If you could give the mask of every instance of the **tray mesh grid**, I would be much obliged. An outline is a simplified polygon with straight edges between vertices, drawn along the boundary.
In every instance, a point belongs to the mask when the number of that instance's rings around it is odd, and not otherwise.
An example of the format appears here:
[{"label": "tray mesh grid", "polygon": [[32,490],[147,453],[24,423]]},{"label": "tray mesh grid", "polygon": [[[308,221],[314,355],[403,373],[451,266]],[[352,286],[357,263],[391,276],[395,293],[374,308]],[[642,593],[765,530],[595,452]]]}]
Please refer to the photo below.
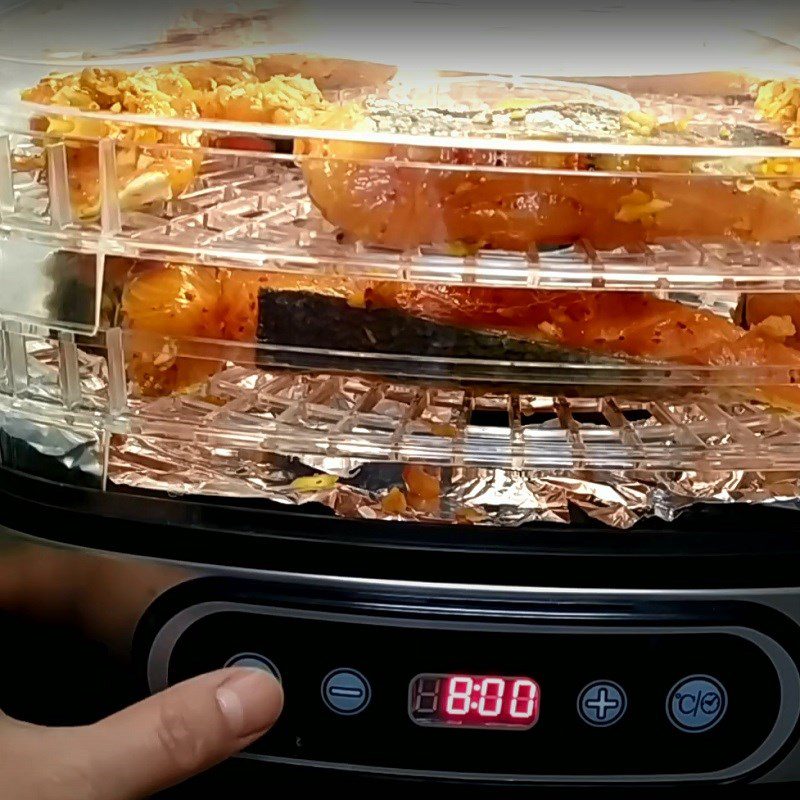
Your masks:
[{"label": "tray mesh grid", "polygon": [[190,441],[221,448],[234,458],[237,448],[299,456],[321,456],[364,461],[420,462],[452,466],[467,465],[524,470],[551,469],[720,470],[800,470],[800,413],[778,413],[751,402],[724,404],[702,397],[680,404],[548,396],[512,392],[483,394],[464,389],[427,388],[366,377],[294,372],[229,365],[190,393],[161,398],[119,397],[121,349],[113,334],[105,352],[83,352],[68,333],[52,341],[6,324],[0,350],[0,411],[27,416],[34,420],[102,433],[135,434],[173,442]]},{"label": "tray mesh grid", "polygon": [[[153,202],[139,210],[102,209],[101,221],[76,220],[69,207],[66,171],[50,168],[46,182],[42,170],[11,171],[11,164],[32,162],[41,157],[41,148],[25,141],[17,145],[5,169],[0,158],[0,197],[10,195],[0,207],[0,229],[76,251],[137,257],[182,260],[225,266],[291,271],[306,274],[344,274],[383,279],[560,289],[634,289],[666,293],[670,291],[800,291],[800,242],[754,245],[729,236],[711,240],[670,239],[602,252],[583,241],[562,250],[517,252],[483,250],[467,256],[456,255],[446,247],[419,247],[404,253],[344,240],[319,214],[308,196],[300,171],[290,160],[216,155],[208,156],[194,185],[178,199]],[[50,151],[48,164],[59,159]]]}]

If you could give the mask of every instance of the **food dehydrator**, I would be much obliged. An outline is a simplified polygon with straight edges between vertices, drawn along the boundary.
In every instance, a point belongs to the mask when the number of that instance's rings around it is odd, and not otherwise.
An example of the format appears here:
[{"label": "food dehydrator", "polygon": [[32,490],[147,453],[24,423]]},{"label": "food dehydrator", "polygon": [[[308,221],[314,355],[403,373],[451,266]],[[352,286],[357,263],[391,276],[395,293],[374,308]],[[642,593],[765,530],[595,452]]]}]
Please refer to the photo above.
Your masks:
[{"label": "food dehydrator", "polygon": [[718,3],[533,5],[399,2],[382,9],[295,2],[180,3],[106,10],[78,0],[51,5],[34,0],[4,10],[0,22],[0,524],[23,543],[5,554],[21,570],[55,559],[47,580],[77,583],[98,617],[86,626],[124,652],[140,693],[155,692],[194,674],[233,663],[268,670],[282,681],[287,704],[277,726],[238,758],[270,774],[321,775],[332,782],[364,776],[471,786],[761,784],[800,781],[800,544],[800,23],[783,4]]}]

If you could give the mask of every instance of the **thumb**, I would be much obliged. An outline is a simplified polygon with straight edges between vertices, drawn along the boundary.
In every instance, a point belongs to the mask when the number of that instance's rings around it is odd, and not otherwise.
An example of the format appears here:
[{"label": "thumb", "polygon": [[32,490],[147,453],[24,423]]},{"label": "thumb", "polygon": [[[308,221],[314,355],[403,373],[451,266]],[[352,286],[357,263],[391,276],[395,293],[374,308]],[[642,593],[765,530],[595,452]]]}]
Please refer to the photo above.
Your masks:
[{"label": "thumb", "polygon": [[[80,728],[62,729],[43,729],[18,723],[9,726],[28,742],[24,748],[31,764],[35,762],[35,773],[21,779],[23,783],[41,781],[28,792],[16,796],[70,800],[76,798],[96,800],[133,800],[167,787],[211,766],[245,747],[264,733],[274,724],[282,709],[283,695],[280,685],[270,674],[259,670],[236,668],[220,670],[183,682],[95,724]],[[5,735],[0,731],[0,746]]]},{"label": "thumb", "polygon": [[85,729],[85,746],[89,747],[102,800],[126,800],[164,788],[207,768],[246,747],[274,724],[282,709],[283,695],[281,687],[272,675],[256,669],[225,669],[184,682]]}]

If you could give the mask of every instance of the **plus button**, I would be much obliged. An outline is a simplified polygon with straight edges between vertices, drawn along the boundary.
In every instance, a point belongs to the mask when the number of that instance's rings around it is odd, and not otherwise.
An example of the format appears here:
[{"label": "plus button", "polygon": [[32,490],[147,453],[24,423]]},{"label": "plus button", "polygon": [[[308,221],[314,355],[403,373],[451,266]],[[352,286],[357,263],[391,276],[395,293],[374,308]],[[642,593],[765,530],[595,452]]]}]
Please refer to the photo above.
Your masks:
[{"label": "plus button", "polygon": [[625,712],[627,702],[624,690],[616,683],[609,681],[597,681],[585,687],[580,694],[578,700],[578,711],[583,720],[592,726],[607,726],[619,719]]},{"label": "plus button", "polygon": [[586,700],[585,705],[586,707],[595,709],[598,720],[605,720],[607,709],[613,710],[619,707],[621,701],[614,699],[610,699],[607,687],[603,687],[599,689],[595,698]]}]

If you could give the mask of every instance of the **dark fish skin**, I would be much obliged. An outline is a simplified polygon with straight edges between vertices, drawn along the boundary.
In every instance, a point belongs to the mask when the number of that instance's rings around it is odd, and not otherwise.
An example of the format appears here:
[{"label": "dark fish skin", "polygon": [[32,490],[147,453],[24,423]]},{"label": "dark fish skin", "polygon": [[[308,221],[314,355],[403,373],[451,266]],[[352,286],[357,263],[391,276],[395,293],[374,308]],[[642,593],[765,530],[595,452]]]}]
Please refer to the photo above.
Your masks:
[{"label": "dark fish skin", "polygon": [[631,360],[593,353],[587,350],[569,349],[551,342],[522,339],[436,323],[393,309],[369,309],[350,306],[344,299],[308,292],[264,290],[260,291],[258,340],[266,343],[300,347],[399,355],[573,364],[601,364],[610,365],[631,363]]},{"label": "dark fish skin", "polygon": [[[258,359],[262,365],[345,373],[364,373],[411,382],[443,384],[483,391],[529,391],[544,395],[568,395],[574,397],[600,397],[609,395],[644,400],[687,395],[685,387],[659,387],[662,374],[643,386],[620,386],[613,370],[604,371],[602,384],[593,368],[598,365],[609,367],[648,363],[633,358],[601,355],[582,349],[570,349],[551,342],[527,340],[440,324],[393,309],[369,309],[350,306],[345,299],[310,292],[261,289],[259,297],[259,323],[257,337],[261,343],[290,348],[307,348],[307,352],[261,351]],[[553,364],[553,374],[533,381],[511,365],[499,363],[494,370],[491,361]],[[380,359],[360,359],[355,355],[337,355],[326,351],[410,357],[396,360],[389,366]],[[556,373],[560,365],[575,365],[569,379],[561,383]],[[471,364],[468,360],[482,360],[483,364]]]}]

